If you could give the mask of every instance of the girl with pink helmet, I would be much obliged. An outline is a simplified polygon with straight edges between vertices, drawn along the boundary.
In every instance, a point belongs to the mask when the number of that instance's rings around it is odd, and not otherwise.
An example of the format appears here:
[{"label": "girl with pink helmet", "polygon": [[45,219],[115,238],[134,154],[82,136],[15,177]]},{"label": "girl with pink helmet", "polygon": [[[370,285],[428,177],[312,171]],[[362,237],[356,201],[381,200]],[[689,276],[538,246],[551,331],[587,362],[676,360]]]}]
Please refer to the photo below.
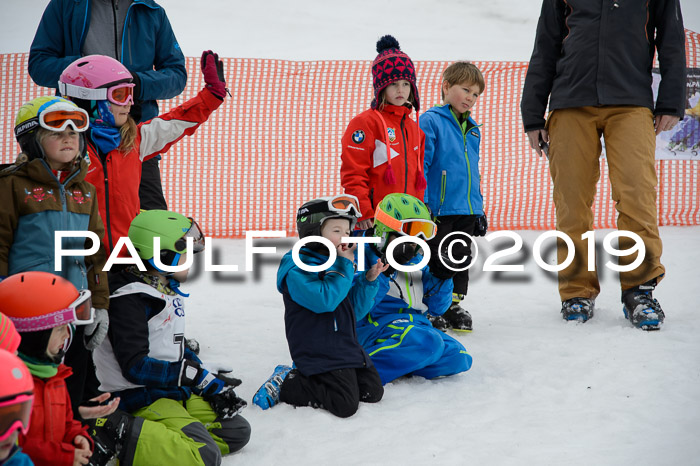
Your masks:
[{"label": "girl with pink helmet", "polygon": [[133,102],[133,77],[124,65],[112,58],[100,55],[85,56],[71,63],[62,73],[58,84],[61,95],[71,100],[89,113],[90,127],[87,134],[88,154],[91,166],[85,179],[96,186],[100,212],[106,231],[104,245],[109,254],[120,237],[127,237],[131,220],[139,213],[140,205],[138,193],[142,162],[167,151],[184,136],[193,134],[222,103],[227,93],[223,72],[223,64],[215,53],[206,50],[201,57],[201,66],[206,87],[192,99],[166,113],[146,122],[137,125],[129,115]]}]

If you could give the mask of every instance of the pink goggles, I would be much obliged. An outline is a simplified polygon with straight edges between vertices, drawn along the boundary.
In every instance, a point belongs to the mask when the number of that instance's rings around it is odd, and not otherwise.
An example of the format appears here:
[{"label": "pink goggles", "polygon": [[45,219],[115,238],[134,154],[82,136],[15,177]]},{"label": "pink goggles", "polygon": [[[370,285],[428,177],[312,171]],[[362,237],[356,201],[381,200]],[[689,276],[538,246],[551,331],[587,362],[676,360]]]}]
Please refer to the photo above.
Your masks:
[{"label": "pink goggles", "polygon": [[23,435],[27,434],[30,425],[31,411],[34,398],[34,394],[21,394],[16,397],[6,401],[0,402],[0,442],[4,441],[16,430],[20,430]]},{"label": "pink goggles", "polygon": [[122,106],[134,103],[133,93],[135,84],[131,83],[122,83],[106,88],[92,89],[61,82],[59,81],[59,91],[62,97],[73,97],[88,100],[107,100],[114,104]]},{"label": "pink goggles", "polygon": [[91,293],[89,290],[81,290],[77,299],[66,308],[38,316],[26,317],[11,317],[12,320],[18,332],[38,331],[52,328],[71,323],[75,325],[86,325],[92,323],[94,319],[94,310],[92,306]]}]

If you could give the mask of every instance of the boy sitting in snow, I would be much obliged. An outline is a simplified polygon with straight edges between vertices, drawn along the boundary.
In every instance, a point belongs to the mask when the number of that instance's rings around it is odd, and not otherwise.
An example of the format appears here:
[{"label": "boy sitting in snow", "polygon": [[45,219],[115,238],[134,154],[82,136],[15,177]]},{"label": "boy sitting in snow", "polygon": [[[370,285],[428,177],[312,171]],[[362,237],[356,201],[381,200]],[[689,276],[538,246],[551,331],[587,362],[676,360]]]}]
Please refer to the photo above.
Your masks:
[{"label": "boy sitting in snow", "polygon": [[[111,430],[125,431],[124,444],[114,446],[122,464],[152,464],[155,458],[159,464],[220,464],[222,455],[237,451],[247,444],[250,436],[250,425],[238,412],[247,404],[235,395],[234,389],[241,381],[219,373],[215,375],[205,368],[195,353],[184,345],[185,318],[183,294],[178,287],[186,278],[189,271],[165,272],[163,266],[183,265],[187,256],[188,240],[192,241],[195,254],[204,248],[204,237],[195,221],[177,213],[159,210],[141,212],[133,221],[129,229],[129,238],[148,268],[144,273],[135,266],[130,266],[110,277],[110,316],[113,320],[107,338],[93,355],[102,389],[112,391],[121,398],[120,408],[130,414],[120,412],[106,419],[102,425],[112,426]],[[160,237],[160,264],[154,261],[154,239]]]},{"label": "boy sitting in snow", "polygon": [[[320,235],[330,241],[338,254],[330,268],[321,272],[307,272],[294,263],[291,250],[283,257],[278,271],[277,284],[285,302],[285,322],[287,341],[295,367],[280,365],[254,396],[253,402],[265,410],[281,401],[296,406],[309,406],[325,409],[338,417],[350,417],[357,411],[360,401],[373,403],[381,400],[383,393],[381,380],[369,357],[357,341],[356,320],[368,312],[373,303],[377,288],[375,278],[387,268],[380,259],[365,273],[354,274],[354,253],[356,246],[341,242],[342,237],[349,237],[360,215],[358,199],[349,194],[312,200],[302,205],[297,214],[297,226],[300,238]],[[327,247],[320,243],[312,242],[302,247],[298,253],[306,265],[315,266],[326,263],[329,257]]]}]

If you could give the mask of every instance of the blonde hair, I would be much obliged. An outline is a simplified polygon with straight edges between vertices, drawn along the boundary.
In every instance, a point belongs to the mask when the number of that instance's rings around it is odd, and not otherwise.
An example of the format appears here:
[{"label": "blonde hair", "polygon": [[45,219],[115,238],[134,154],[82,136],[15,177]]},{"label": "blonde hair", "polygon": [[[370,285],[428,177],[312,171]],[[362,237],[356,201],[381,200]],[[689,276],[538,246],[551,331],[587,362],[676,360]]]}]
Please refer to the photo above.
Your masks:
[{"label": "blonde hair", "polygon": [[128,115],[126,123],[119,128],[121,137],[121,141],[118,149],[121,153],[126,154],[131,151],[134,147],[138,129],[137,125],[132,117]]},{"label": "blonde hair", "polygon": [[[475,65],[470,62],[464,61],[459,61],[453,63],[446,68],[443,73],[443,83],[447,81],[448,87],[465,83],[470,85],[474,84],[478,86],[480,90],[479,93],[483,93],[485,89],[485,80],[480,70]],[[445,96],[444,91],[441,86],[441,95],[444,102]]]}]

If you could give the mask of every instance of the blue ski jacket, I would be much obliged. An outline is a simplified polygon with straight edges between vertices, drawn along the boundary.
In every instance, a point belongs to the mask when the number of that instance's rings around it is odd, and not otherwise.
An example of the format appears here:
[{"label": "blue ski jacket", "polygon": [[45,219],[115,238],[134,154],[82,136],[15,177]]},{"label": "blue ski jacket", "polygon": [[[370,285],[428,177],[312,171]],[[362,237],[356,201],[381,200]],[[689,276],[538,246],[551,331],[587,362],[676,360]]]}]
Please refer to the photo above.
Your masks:
[{"label": "blue ski jacket", "polygon": [[420,117],[420,126],[425,134],[424,172],[427,182],[424,199],[434,216],[459,215],[484,215],[483,200],[480,187],[479,152],[481,135],[479,127],[471,117],[461,126],[449,105],[433,107]]},{"label": "blue ski jacket", "polygon": [[[420,270],[413,272],[404,272],[394,271],[389,277],[381,273],[376,280],[378,287],[371,310],[358,321],[358,326],[371,325],[376,327],[385,325],[395,320],[398,314],[404,313],[441,315],[447,310],[452,301],[453,283],[451,279],[445,280],[437,279],[429,270],[427,265]],[[369,268],[376,263],[379,257],[376,251],[370,244],[365,244],[365,269]],[[405,265],[414,265],[423,260],[423,256],[418,254]]]},{"label": "blue ski jacket", "polygon": [[[176,39],[164,9],[153,0],[134,0],[128,10],[120,43],[120,60],[140,81],[140,94],[134,98],[142,103],[141,121],[147,121],[157,116],[159,112],[156,100],[170,99],[180,94],[184,89],[187,78],[184,56]],[[61,73],[71,63],[80,57],[83,43],[89,26],[90,16],[90,0],[51,0],[42,17],[30,50],[28,71],[34,82],[41,86],[56,88]]]},{"label": "blue ski jacket", "polygon": [[[373,367],[371,360],[357,340],[356,320],[364,316],[372,306],[377,289],[377,280],[370,282],[366,280],[364,271],[354,275],[354,263],[348,259],[340,257],[326,270],[321,272],[306,272],[295,264],[290,250],[282,259],[277,276],[277,288],[282,293],[285,307],[285,330],[290,353],[298,370],[306,376],[347,368]],[[325,263],[329,257],[302,246],[299,257],[306,265],[319,265]]]}]

